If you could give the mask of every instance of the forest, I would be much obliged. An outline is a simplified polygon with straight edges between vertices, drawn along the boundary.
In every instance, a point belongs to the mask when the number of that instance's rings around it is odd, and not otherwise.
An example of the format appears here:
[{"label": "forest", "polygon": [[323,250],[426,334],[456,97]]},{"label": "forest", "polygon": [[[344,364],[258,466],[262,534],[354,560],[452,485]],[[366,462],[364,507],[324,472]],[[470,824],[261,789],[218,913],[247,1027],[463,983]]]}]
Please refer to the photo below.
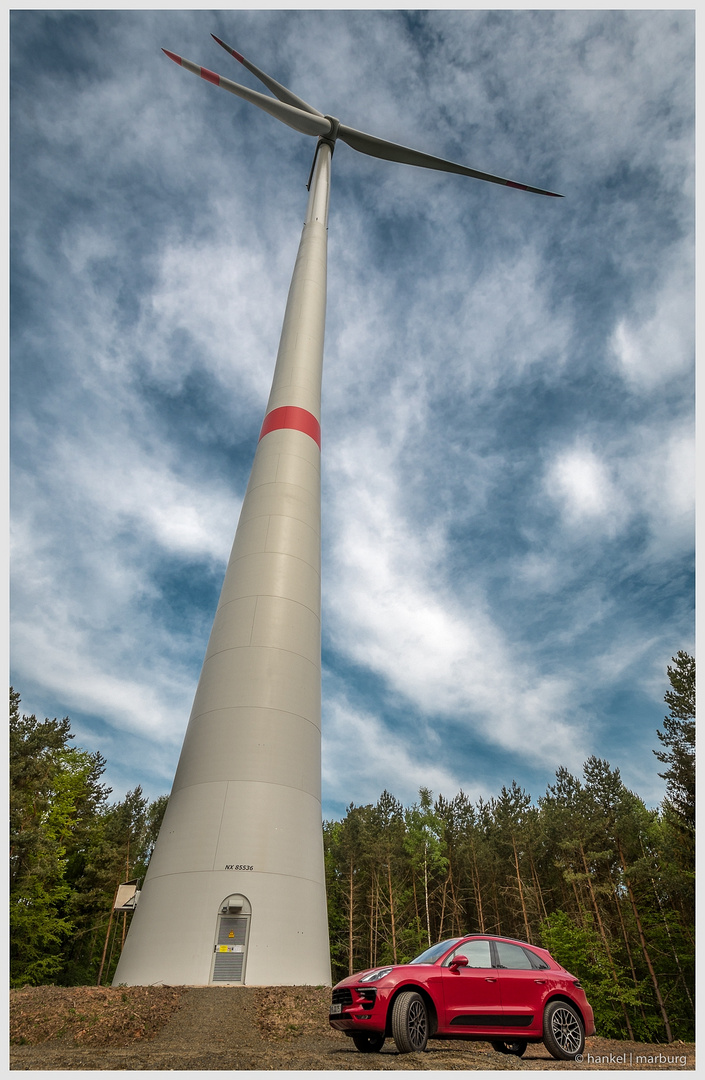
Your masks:
[{"label": "forest", "polygon": [[[323,822],[333,982],[356,970],[382,964],[408,961],[436,940],[476,932],[514,937],[546,948],[583,983],[601,1036],[658,1042],[694,1038],[695,928],[695,659],[681,650],[668,667],[667,716],[654,737],[655,770],[666,781],[662,805],[652,810],[622,782],[619,769],[596,757],[589,757],[579,778],[562,766],[544,794],[535,800],[514,782],[487,801],[471,802],[462,790],[451,797],[422,788],[413,806],[405,807],[387,790],[374,805],[350,805],[344,819]],[[110,790],[101,781],[106,759],[73,745],[69,718],[39,721],[20,712],[20,694],[10,688],[10,938],[11,986],[110,984],[132,915],[112,910],[118,883],[144,878],[168,796],[150,802],[138,787],[119,802],[109,802]]]}]

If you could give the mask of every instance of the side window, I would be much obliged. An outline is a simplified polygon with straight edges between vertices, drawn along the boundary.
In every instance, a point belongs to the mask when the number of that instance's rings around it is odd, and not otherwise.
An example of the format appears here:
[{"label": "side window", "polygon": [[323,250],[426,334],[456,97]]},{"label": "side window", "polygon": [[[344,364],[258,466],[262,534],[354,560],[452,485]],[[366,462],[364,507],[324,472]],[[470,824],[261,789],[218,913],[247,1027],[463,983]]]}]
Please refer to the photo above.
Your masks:
[{"label": "side window", "polygon": [[529,958],[531,965],[534,969],[541,970],[549,969],[549,965],[541,958],[530,950],[525,948],[524,951]]},{"label": "side window", "polygon": [[467,957],[469,968],[489,968],[493,967],[490,950],[490,944],[488,940],[479,939],[466,942],[459,946],[444,962],[444,966],[447,966],[455,956],[462,955]]},{"label": "side window", "polygon": [[521,946],[515,945],[500,941],[495,942],[498,953],[500,967],[510,969],[531,969],[533,966],[529,957]]}]

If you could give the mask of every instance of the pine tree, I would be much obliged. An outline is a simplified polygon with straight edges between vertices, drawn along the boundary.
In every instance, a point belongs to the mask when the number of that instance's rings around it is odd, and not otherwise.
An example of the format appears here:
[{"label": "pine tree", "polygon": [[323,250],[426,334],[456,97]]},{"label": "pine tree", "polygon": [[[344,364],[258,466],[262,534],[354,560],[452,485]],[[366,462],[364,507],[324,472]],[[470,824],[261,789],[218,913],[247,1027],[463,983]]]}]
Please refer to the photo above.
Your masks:
[{"label": "pine tree", "polygon": [[405,814],[406,834],[404,844],[412,872],[412,891],[414,899],[414,924],[412,933],[407,933],[405,942],[406,950],[414,954],[419,953],[432,944],[431,896],[436,876],[447,869],[448,861],[443,855],[441,839],[442,823],[434,810],[431,791],[423,786],[419,791],[419,800]]},{"label": "pine tree", "polygon": [[681,851],[681,866],[689,872],[694,869],[695,834],[695,659],[683,651],[679,651],[673,659],[674,667],[668,666],[667,673],[672,688],[665,694],[664,699],[669,708],[669,715],[664,718],[664,731],[656,732],[664,749],[653,751],[659,761],[668,766],[665,772],[659,774],[667,783],[666,794],[663,803],[664,811],[677,835]]},{"label": "pine tree", "polygon": [[91,827],[110,790],[99,782],[106,763],[100,754],[87,752],[71,745],[70,722],[68,718],[38,721],[35,715],[20,715],[20,695],[10,687],[10,961],[12,985],[48,983],[61,974],[65,961],[65,952],[75,930],[72,906],[72,889],[66,873],[76,850],[86,843]]}]

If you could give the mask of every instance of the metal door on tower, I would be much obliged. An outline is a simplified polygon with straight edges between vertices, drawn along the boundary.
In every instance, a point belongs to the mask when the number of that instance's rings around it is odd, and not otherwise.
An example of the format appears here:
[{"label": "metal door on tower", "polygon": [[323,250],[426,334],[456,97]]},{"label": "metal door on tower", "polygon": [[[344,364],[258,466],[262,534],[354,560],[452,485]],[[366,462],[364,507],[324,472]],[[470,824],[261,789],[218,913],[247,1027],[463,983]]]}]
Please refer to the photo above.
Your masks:
[{"label": "metal door on tower", "polygon": [[220,916],[211,982],[244,983],[250,915],[238,915],[236,916]]}]

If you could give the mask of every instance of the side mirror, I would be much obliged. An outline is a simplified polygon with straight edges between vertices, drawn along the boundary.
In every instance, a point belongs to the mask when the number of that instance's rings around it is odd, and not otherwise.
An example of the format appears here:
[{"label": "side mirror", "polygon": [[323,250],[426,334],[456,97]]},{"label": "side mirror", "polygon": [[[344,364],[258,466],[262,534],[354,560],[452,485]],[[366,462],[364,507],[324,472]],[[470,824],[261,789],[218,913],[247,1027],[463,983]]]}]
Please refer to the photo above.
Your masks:
[{"label": "side mirror", "polygon": [[468,966],[468,960],[467,956],[463,955],[458,955],[451,960],[449,967],[451,970],[459,968]]}]

